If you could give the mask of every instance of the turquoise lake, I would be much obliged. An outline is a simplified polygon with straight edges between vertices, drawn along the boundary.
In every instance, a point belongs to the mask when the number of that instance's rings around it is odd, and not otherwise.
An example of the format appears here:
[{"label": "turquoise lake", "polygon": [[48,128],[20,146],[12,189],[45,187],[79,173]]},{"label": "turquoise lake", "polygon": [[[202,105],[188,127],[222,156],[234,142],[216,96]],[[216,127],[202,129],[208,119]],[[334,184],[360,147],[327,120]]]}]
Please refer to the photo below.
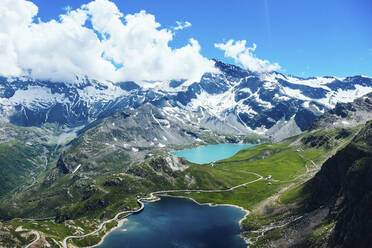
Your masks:
[{"label": "turquoise lake", "polygon": [[219,144],[215,145],[201,146],[196,148],[176,151],[170,153],[173,155],[186,158],[189,161],[198,164],[203,164],[208,163],[219,160],[228,158],[234,155],[241,150],[244,149],[255,146],[251,144]]},{"label": "turquoise lake", "polygon": [[161,248],[205,248],[209,247],[218,248],[242,248],[247,246],[244,241],[240,236],[240,228],[238,223],[245,213],[237,208],[225,206],[212,207],[203,205],[199,205],[190,200],[177,198],[162,197],[160,201],[145,204],[144,210],[138,214],[132,215],[128,217],[128,221],[122,226],[108,235],[100,247],[101,248],[146,248],[150,247]]}]

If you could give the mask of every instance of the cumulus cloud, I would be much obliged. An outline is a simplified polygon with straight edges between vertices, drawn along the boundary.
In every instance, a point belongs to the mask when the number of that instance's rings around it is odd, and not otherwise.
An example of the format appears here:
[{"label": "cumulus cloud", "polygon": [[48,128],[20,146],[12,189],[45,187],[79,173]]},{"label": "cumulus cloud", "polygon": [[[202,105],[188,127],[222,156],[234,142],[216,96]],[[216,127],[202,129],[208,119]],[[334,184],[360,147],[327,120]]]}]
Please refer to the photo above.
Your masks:
[{"label": "cumulus cloud", "polygon": [[[215,71],[214,63],[201,55],[199,42],[191,38],[186,46],[174,49],[167,44],[174,38],[171,30],[164,28],[156,21],[154,16],[143,11],[133,14],[123,15],[114,3],[107,0],[95,0],[74,10],[70,8],[56,20],[52,20],[47,22],[35,21],[39,8],[31,2],[23,0],[0,0],[0,12],[0,75],[7,76],[17,76],[28,75],[34,78],[43,79],[73,81],[76,75],[84,75],[101,80],[121,81],[132,80],[138,82],[150,80],[159,81],[174,79],[180,79],[199,80],[203,73],[210,71]],[[189,26],[185,21],[182,26]]]},{"label": "cumulus cloud", "polygon": [[236,63],[240,63],[244,68],[254,72],[262,73],[282,69],[278,63],[271,63],[267,60],[263,60],[255,56],[254,52],[256,49],[256,44],[254,43],[252,47],[246,47],[246,40],[239,40],[235,42],[234,40],[230,40],[225,43],[215,43],[215,47],[225,52],[223,56],[233,58]]},{"label": "cumulus cloud", "polygon": [[173,30],[180,30],[191,27],[192,25],[191,23],[187,21],[183,22],[179,21],[176,21],[177,26],[173,28],[175,29]]}]

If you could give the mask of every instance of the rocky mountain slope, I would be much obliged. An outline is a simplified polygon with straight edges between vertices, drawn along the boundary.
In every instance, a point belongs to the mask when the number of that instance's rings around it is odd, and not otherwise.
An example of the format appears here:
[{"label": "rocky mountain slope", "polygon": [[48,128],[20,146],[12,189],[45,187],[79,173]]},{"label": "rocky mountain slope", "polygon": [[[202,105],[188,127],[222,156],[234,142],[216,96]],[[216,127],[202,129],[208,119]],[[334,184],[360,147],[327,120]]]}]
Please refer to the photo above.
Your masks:
[{"label": "rocky mountain slope", "polygon": [[56,169],[64,174],[85,174],[88,170],[90,174],[98,174],[103,171],[115,171],[117,166],[121,170],[125,167],[129,167],[131,163],[153,155],[156,150],[164,148],[169,149],[200,144],[221,143],[236,143],[240,142],[249,143],[254,143],[260,141],[258,136],[237,136],[232,136],[219,133],[203,128],[198,127],[179,119],[174,118],[162,110],[148,103],[141,106],[134,110],[122,111],[93,124],[85,130],[82,131],[79,137],[69,144],[59,158]]},{"label": "rocky mountain slope", "polygon": [[[13,194],[2,199],[4,204],[0,206],[0,218],[4,219],[16,216],[36,216],[41,217],[56,215],[58,209],[69,206],[72,210],[77,203],[82,202],[82,208],[88,207],[93,201],[98,200],[107,192],[96,186],[104,184],[108,181],[106,186],[110,186],[113,175],[119,174],[127,180],[122,191],[123,199],[132,198],[135,192],[141,192],[149,187],[155,189],[166,187],[175,187],[175,171],[181,171],[187,168],[188,164],[181,159],[172,156],[168,153],[173,149],[200,145],[222,143],[249,143],[262,142],[266,139],[259,136],[231,135],[196,126],[189,122],[175,118],[169,115],[163,110],[147,102],[135,109],[122,111],[93,122],[83,129],[78,131],[78,136],[72,140],[66,138],[63,143],[58,143],[41,131],[46,129],[45,124],[42,128],[28,127],[21,127],[25,130],[38,129],[44,142],[33,139],[32,153],[24,157],[18,154],[12,154],[10,161],[32,161],[38,159],[40,151],[35,149],[44,146],[48,148],[42,155],[44,166],[36,166],[24,165],[27,169],[24,174],[31,173],[35,180],[29,183],[23,182],[26,186],[19,189],[17,194]],[[110,204],[115,204],[115,209],[120,208],[118,199],[110,199]],[[181,174],[178,180],[183,183],[190,179]],[[15,190],[16,185],[9,185],[8,193]],[[23,174],[20,170],[14,177],[21,179]],[[14,204],[15,208],[9,209],[7,204]],[[4,153],[11,151],[9,146],[4,149]],[[141,185],[142,180],[146,180],[147,186]],[[85,214],[79,210],[76,215]],[[3,173],[4,178],[11,175]],[[49,147],[45,142],[50,141]],[[157,170],[164,170],[164,174]],[[12,168],[10,162],[8,167]],[[156,182],[160,180],[163,184]]]},{"label": "rocky mountain slope", "polygon": [[312,179],[304,190],[308,192],[307,209],[312,210],[326,205],[330,210],[326,219],[328,223],[334,223],[334,227],[329,238],[327,247],[370,247],[372,240],[370,233],[372,214],[371,210],[372,204],[372,183],[370,179],[372,175],[372,120],[365,125],[365,126],[354,138],[351,143],[337,153],[324,164],[318,174]]},{"label": "rocky mountain slope", "polygon": [[[326,113],[313,123],[311,129],[300,136],[287,139],[294,145],[302,144],[298,151],[303,151],[304,147],[311,148],[306,154],[312,157],[311,164],[320,166],[316,169],[311,169],[307,171],[317,174],[300,183],[295,184],[286,191],[268,207],[269,211],[261,211],[258,219],[265,224],[260,227],[264,234],[256,240],[252,247],[294,247],[298,248],[341,247],[369,247],[372,241],[369,234],[371,224],[371,198],[372,186],[370,182],[372,159],[372,115],[371,94],[367,94],[351,103],[337,104],[335,108]],[[320,148],[328,150],[332,147],[338,147],[335,151],[326,156],[327,160],[319,159],[320,155],[314,151]],[[340,144],[334,141],[345,139]]]},{"label": "rocky mountain slope", "polygon": [[[196,166],[181,159],[170,156],[168,152],[172,149],[199,144],[230,142],[241,142],[250,143],[261,138],[257,136],[233,135],[208,129],[185,117],[169,114],[172,108],[169,99],[159,108],[154,103],[146,102],[132,108],[109,114],[109,116],[92,119],[89,124],[77,132],[77,137],[70,142],[72,137],[45,136],[50,128],[51,133],[61,132],[58,126],[43,123],[41,127],[20,127],[4,122],[9,128],[3,131],[5,143],[12,140],[5,140],[6,134],[15,129],[28,131],[35,130],[30,137],[42,148],[45,141],[51,141],[47,154],[55,154],[48,157],[48,165],[39,170],[32,170],[37,180],[25,186],[10,198],[6,198],[0,205],[0,218],[7,220],[17,217],[46,217],[53,216],[54,221],[38,222],[34,228],[39,231],[40,225],[56,225],[59,229],[71,228],[73,222],[97,223],[101,220],[111,217],[121,210],[136,207],[135,196],[162,189],[217,188],[227,188],[252,179],[251,169],[263,176],[274,175],[274,179],[269,183],[263,180],[258,183],[239,189],[245,192],[244,197],[231,198],[230,191],[208,200],[223,203],[239,202],[242,206],[253,206],[251,200],[256,204],[295,182],[303,182],[304,178],[309,178],[319,169],[315,164],[350,141],[357,129],[348,127],[318,128],[276,144],[265,144],[254,149],[237,155],[238,160],[225,165],[207,166]],[[368,111],[368,96],[356,100],[353,104],[353,117],[361,111]],[[319,202],[308,202],[307,206],[310,212],[319,209]],[[317,123],[328,123],[322,119],[333,114],[332,109],[327,116],[319,119]],[[67,233],[63,230],[56,237],[61,238]],[[40,131],[40,141],[34,135]],[[248,201],[253,192],[258,195]],[[194,197],[203,197],[203,194],[195,194]],[[21,224],[13,221],[15,228]],[[84,228],[93,228],[84,223]],[[296,230],[301,230],[301,226],[296,226]],[[28,158],[35,157],[32,153]],[[302,242],[307,240],[297,239]]]},{"label": "rocky mountain slope", "polygon": [[123,82],[119,83],[107,82],[100,82],[82,77],[76,77],[76,82],[71,83],[42,81],[23,78],[0,78],[0,112],[2,117],[14,124],[24,126],[39,126],[45,123],[56,123],[70,127],[83,126],[93,121],[123,110],[137,108],[145,103],[149,103],[160,108],[169,115],[210,129],[235,134],[248,134],[253,132],[271,137],[277,140],[297,134],[307,129],[315,119],[340,102],[350,102],[372,90],[372,79],[361,76],[343,78],[325,77],[303,79],[274,72],[261,74],[253,73],[238,67],[215,60],[215,66],[219,69],[220,73],[206,73],[199,82],[190,82],[183,80],[175,80],[167,82],[155,82],[147,83]]},{"label": "rocky mountain slope", "polygon": [[[55,217],[54,224],[65,225],[66,220],[84,218],[97,220],[112,216],[124,207],[136,207],[135,199],[138,192],[145,194],[159,189],[192,188],[226,188],[237,177],[244,176],[228,170],[217,171],[211,166],[195,166],[183,160],[169,155],[169,150],[200,144],[223,143],[260,143],[270,138],[278,140],[300,133],[311,126],[312,130],[300,136],[289,139],[280,145],[291,154],[287,159],[295,158],[305,164],[305,157],[316,161],[316,155],[326,156],[351,139],[356,130],[353,126],[365,123],[371,117],[371,94],[358,98],[372,90],[372,78],[359,76],[340,79],[332,77],[302,79],[277,73],[256,74],[216,60],[220,73],[205,74],[199,82],[188,82],[183,80],[166,82],[153,82],[140,86],[134,82],[103,82],[77,77],[75,83],[41,81],[22,78],[12,79],[0,78],[0,168],[1,190],[0,218],[7,219],[18,217]],[[342,182],[324,183],[321,179],[316,185],[327,187],[319,198],[311,197],[307,199],[331,199],[330,194],[337,195],[333,202],[308,201],[307,208],[318,208],[320,204],[327,204],[334,210],[335,216],[343,215],[338,205],[347,195],[338,196],[343,189]],[[269,151],[268,153],[250,159],[254,161],[269,159],[283,149]],[[368,145],[364,153],[355,150],[355,155],[368,155],[356,164],[369,162]],[[300,170],[306,170],[305,176],[313,175],[318,168],[312,165]],[[335,244],[346,237],[341,226],[340,236],[333,236]],[[355,142],[362,144],[368,132],[355,137]],[[282,180],[286,186],[290,182]],[[356,209],[361,206],[357,201]]]},{"label": "rocky mountain slope", "polygon": [[0,120],[0,199],[7,195],[11,196],[38,182],[38,176],[48,171],[50,168],[55,166],[55,159],[58,158],[59,148],[77,136],[73,130],[65,130],[51,124],[44,125],[43,127],[20,127]]},{"label": "rocky mountain slope", "polygon": [[368,121],[372,119],[372,93],[369,93],[349,103],[337,103],[334,109],[327,112],[323,115],[313,124],[312,129],[322,128],[325,129],[331,129],[336,127],[343,128],[356,126],[360,124],[364,124]]}]

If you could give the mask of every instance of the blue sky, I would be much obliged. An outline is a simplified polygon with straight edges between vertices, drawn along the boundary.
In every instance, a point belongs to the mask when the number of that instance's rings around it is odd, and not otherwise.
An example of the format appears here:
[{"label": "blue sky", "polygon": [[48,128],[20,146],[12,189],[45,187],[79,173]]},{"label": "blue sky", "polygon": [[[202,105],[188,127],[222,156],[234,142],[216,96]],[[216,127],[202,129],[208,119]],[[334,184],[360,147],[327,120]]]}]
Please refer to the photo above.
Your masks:
[{"label": "blue sky", "polygon": [[[170,45],[174,47],[184,46],[192,36],[201,44],[201,53],[208,58],[215,58],[234,63],[232,59],[224,57],[223,51],[215,48],[214,43],[225,42],[230,39],[247,41],[247,45],[257,44],[255,55],[260,58],[279,63],[283,73],[307,77],[327,75],[344,76],[360,74],[372,76],[372,0],[315,0],[311,1],[285,0],[232,0],[228,1],[194,0],[180,1],[168,0],[155,1],[149,0],[129,0],[123,1],[113,0],[123,14],[132,14],[143,10],[154,15],[157,21],[164,27],[171,27],[176,25],[175,21],[189,21],[193,27],[178,31]],[[64,6],[71,6],[73,10],[90,1],[66,0],[32,0],[39,8],[38,16],[44,21],[57,18],[59,14],[64,13]]]}]

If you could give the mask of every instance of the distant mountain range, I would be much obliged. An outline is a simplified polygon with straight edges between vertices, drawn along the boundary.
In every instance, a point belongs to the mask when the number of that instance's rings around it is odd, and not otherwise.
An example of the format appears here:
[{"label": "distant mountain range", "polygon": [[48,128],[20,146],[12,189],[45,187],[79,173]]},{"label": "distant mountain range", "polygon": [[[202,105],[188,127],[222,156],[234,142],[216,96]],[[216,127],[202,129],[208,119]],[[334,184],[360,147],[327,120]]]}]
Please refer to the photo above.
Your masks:
[{"label": "distant mountain range", "polygon": [[119,111],[135,109],[147,103],[162,109],[163,113],[188,125],[194,125],[229,134],[258,134],[278,140],[300,133],[310,127],[315,119],[340,103],[351,102],[355,99],[372,91],[372,78],[357,76],[342,78],[329,77],[303,78],[288,76],[275,72],[259,74],[248,71],[236,66],[224,63],[216,60],[214,65],[219,69],[220,73],[205,73],[199,82],[191,82],[184,80],[175,80],[164,82],[152,82],[147,84],[131,82],[101,82],[83,77],[77,77],[74,83],[33,80],[26,78],[8,78],[0,77],[0,115],[7,121],[19,126],[40,126],[46,123],[57,123],[69,128],[82,127],[95,120],[110,116]]}]

